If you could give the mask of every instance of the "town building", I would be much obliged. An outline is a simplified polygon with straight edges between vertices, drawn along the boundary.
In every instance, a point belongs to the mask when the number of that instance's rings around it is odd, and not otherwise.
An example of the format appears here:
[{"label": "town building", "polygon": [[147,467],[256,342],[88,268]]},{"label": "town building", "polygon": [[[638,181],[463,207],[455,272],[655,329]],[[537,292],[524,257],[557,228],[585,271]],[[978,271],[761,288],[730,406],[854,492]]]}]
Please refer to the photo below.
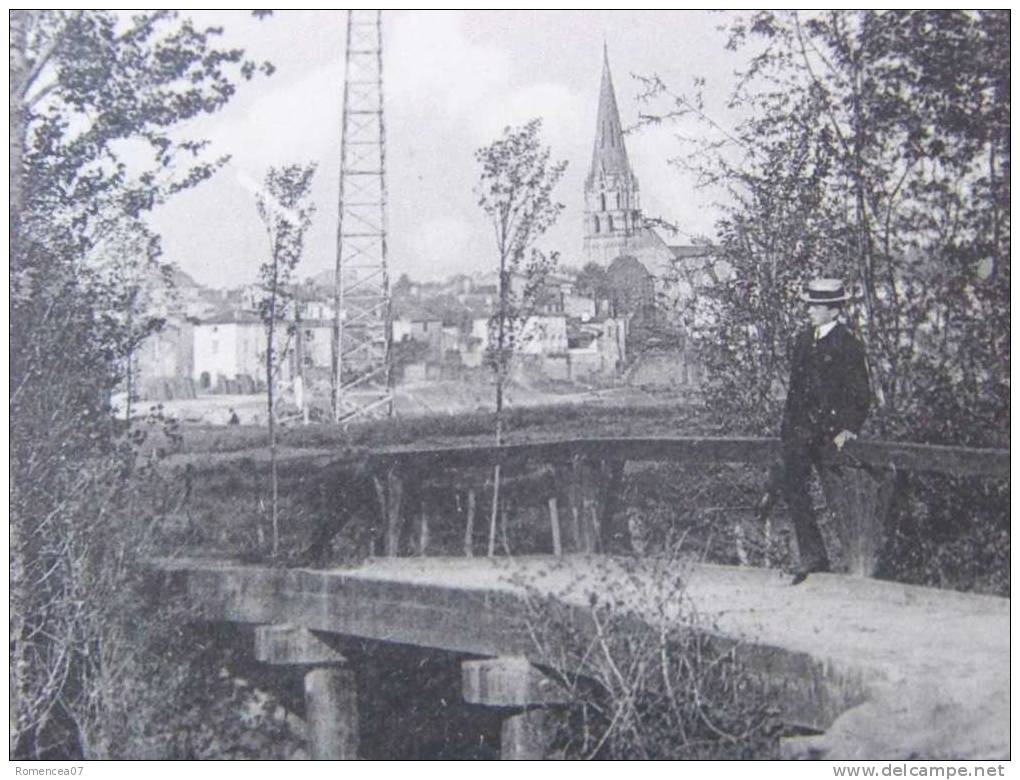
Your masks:
[{"label": "town building", "polygon": [[[257,386],[264,385],[266,350],[268,341],[265,324],[257,314],[242,310],[230,310],[204,320],[194,326],[194,341],[193,378],[198,392],[254,392]],[[286,336],[285,332],[278,346],[283,346]]]}]

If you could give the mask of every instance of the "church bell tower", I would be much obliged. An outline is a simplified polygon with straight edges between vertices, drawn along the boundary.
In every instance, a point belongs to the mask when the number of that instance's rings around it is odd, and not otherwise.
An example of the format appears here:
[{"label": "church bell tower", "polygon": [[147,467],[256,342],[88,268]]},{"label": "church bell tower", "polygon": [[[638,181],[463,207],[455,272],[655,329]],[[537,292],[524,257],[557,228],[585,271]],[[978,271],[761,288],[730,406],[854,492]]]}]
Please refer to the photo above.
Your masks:
[{"label": "church bell tower", "polygon": [[643,229],[640,207],[638,182],[631,169],[627,154],[609,66],[607,48],[604,44],[604,57],[596,123],[594,147],[590,169],[585,182],[584,251],[586,262],[593,261],[605,266],[618,256],[625,254]]}]

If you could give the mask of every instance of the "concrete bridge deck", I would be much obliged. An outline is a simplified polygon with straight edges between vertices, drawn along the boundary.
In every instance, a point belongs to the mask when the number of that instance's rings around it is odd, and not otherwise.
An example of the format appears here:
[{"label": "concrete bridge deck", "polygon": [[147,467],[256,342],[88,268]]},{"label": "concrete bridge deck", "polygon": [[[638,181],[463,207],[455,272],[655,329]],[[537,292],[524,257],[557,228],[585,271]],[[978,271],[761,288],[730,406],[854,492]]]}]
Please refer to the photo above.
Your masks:
[{"label": "concrete bridge deck", "polygon": [[[681,620],[695,611],[699,628],[738,645],[751,666],[781,684],[779,703],[788,719],[826,732],[820,736],[804,738],[787,746],[787,754],[866,759],[919,757],[1000,758],[1009,756],[1009,600],[830,574],[816,574],[796,588],[778,571],[685,563],[685,596],[667,619]],[[526,592],[557,597],[568,605],[586,606],[592,593],[603,599],[608,588],[639,615],[653,607],[648,595],[662,575],[661,562],[579,555],[562,558],[375,558],[353,568],[324,570],[273,568],[206,560],[163,561],[204,620],[301,626],[314,631],[497,657],[535,654],[525,623],[522,595]]]}]

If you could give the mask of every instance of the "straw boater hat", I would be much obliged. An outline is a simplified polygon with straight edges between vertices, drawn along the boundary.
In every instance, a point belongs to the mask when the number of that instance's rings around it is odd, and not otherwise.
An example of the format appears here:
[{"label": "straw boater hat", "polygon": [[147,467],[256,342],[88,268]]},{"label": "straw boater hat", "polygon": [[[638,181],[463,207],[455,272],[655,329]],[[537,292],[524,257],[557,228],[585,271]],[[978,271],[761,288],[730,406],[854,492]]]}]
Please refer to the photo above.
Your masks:
[{"label": "straw boater hat", "polygon": [[822,278],[810,281],[805,287],[801,294],[801,300],[809,304],[838,304],[852,300],[853,295],[846,291],[841,280],[830,278]]}]

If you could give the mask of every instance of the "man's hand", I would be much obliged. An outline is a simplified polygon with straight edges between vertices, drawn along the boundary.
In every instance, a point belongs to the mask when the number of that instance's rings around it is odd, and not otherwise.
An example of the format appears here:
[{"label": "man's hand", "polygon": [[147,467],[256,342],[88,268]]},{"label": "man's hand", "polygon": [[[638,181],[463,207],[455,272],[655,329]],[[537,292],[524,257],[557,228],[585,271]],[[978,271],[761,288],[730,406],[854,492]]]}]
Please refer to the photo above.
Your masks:
[{"label": "man's hand", "polygon": [[833,441],[837,449],[841,451],[846,443],[846,442],[857,438],[857,434],[848,430],[844,430],[836,435]]}]

